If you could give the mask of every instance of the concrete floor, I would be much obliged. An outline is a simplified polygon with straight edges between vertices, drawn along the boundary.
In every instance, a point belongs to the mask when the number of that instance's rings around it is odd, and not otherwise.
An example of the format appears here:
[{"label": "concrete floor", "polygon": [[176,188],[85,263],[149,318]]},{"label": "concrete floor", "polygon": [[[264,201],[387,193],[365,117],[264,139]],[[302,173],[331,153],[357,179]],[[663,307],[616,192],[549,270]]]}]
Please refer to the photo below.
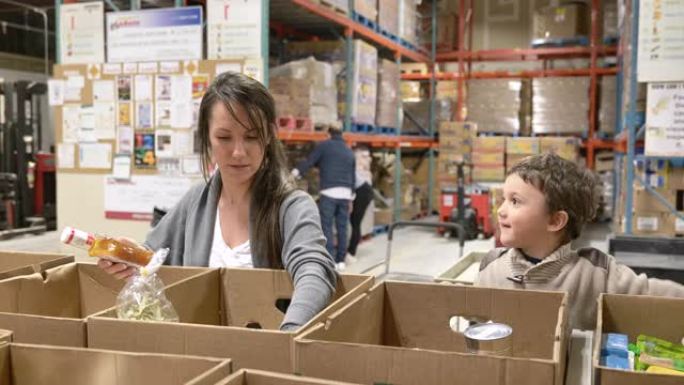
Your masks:
[{"label": "concrete floor", "polygon": [[[395,230],[393,242],[390,269],[391,273],[410,273],[436,277],[445,271],[457,261],[460,250],[457,239],[440,236],[435,230],[423,228],[414,227]],[[0,250],[8,250],[56,252],[64,252],[76,255],[76,261],[95,262],[81,250],[61,244],[59,240],[59,232],[53,231],[38,236],[33,235],[23,236],[8,240],[0,241]],[[384,264],[379,266],[385,259],[387,247],[387,235],[383,234],[362,242],[359,246],[357,253],[358,261],[347,266],[346,272],[353,273],[367,273],[378,275],[384,272]],[[607,252],[610,229],[607,224],[593,224],[586,228],[581,238],[575,242],[575,247],[591,246]],[[463,252],[463,256],[473,251],[487,251],[494,247],[494,239],[466,241]]]}]

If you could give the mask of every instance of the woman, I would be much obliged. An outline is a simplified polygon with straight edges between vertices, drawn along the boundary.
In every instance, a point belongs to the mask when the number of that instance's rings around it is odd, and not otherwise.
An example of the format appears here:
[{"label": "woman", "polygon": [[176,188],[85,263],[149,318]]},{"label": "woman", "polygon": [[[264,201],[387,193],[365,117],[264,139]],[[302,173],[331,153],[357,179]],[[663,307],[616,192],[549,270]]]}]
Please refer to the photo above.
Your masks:
[{"label": "woman", "polygon": [[[284,268],[291,274],[294,286],[293,298],[281,325],[281,330],[293,330],[303,325],[327,305],[335,289],[336,276],[332,259],[325,248],[326,240],[322,233],[317,206],[309,195],[295,189],[289,178],[281,145],[277,138],[274,102],[266,87],[242,74],[228,72],[220,75],[214,80],[201,101],[198,127],[203,172],[206,182],[193,187],[147,236],[145,245],[154,250],[165,247],[171,248],[167,263],[186,266]],[[134,270],[124,265],[100,260],[99,265],[108,272],[122,278],[131,275]],[[216,165],[216,171],[210,175],[209,165]]]},{"label": "woman", "polygon": [[356,170],[355,183],[355,196],[350,217],[350,221],[352,229],[351,238],[349,242],[347,259],[351,262],[356,262],[356,254],[358,245],[361,239],[361,225],[367,209],[373,199],[371,164],[372,159],[368,148],[359,146],[354,150]]}]

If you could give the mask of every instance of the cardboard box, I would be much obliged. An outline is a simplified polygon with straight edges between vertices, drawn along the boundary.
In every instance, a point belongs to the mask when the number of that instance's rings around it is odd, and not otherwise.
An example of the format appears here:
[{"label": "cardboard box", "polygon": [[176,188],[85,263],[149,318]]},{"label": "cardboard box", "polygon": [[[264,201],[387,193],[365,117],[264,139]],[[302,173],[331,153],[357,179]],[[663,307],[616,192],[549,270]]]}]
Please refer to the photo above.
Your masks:
[{"label": "cardboard box", "polygon": [[[655,195],[644,189],[634,189],[633,194],[634,199],[633,206],[634,213],[652,212],[669,213],[670,211]],[[657,194],[658,193],[673,206],[676,204],[675,199],[676,195],[673,191],[665,189],[656,189]]]},{"label": "cardboard box", "polygon": [[399,36],[399,23],[398,16],[399,9],[397,0],[378,0],[378,24],[381,30],[383,30],[395,36]]},{"label": "cardboard box", "polygon": [[596,385],[667,385],[682,384],[682,377],[669,375],[661,375],[615,370],[600,365],[600,343],[604,333],[619,333],[628,335],[630,342],[635,342],[638,335],[643,334],[652,336],[678,343],[682,337],[682,327],[681,316],[684,312],[684,300],[679,298],[670,298],[658,297],[602,294],[599,300],[597,322],[594,338],[594,345],[592,361]]},{"label": "cardboard box", "polygon": [[506,153],[516,155],[537,155],[540,151],[540,142],[539,138],[533,137],[511,137],[506,139]]},{"label": "cardboard box", "polygon": [[56,383],[74,385],[116,385],[120,384],[135,385],[213,385],[231,373],[231,360],[200,357],[152,354],[137,354],[112,351],[10,343],[0,345],[0,383],[7,385],[46,385]]},{"label": "cardboard box", "polygon": [[501,182],[505,180],[505,167],[503,164],[499,165],[483,165],[477,164],[473,167],[472,176],[472,180],[480,182]]},{"label": "cardboard box", "polygon": [[53,267],[73,262],[75,257],[73,255],[53,253],[43,253],[12,251],[0,251],[0,280],[19,275],[23,275],[41,272]]},{"label": "cardboard box", "polygon": [[[0,281],[0,328],[14,331],[14,342],[48,344],[52,345],[86,347],[86,317],[115,305],[117,296],[126,281],[116,279],[93,264],[71,263],[29,275],[19,276]],[[162,267],[158,273],[165,285],[172,285],[176,282],[208,270],[203,268]]]},{"label": "cardboard box", "polygon": [[355,57],[354,62],[354,90],[352,98],[352,112],[351,114],[353,122],[357,123],[374,125],[376,112],[378,77],[378,53],[376,48],[362,40],[358,39],[354,41],[354,53]]},{"label": "cardboard box", "polygon": [[378,79],[379,86],[377,89],[378,94],[377,99],[379,101],[376,105],[376,120],[375,125],[380,127],[399,128],[398,116],[399,102],[399,95],[398,86],[400,79],[400,73],[399,66],[393,61],[382,59],[379,64]]},{"label": "cardboard box", "polygon": [[367,19],[371,21],[376,21],[378,14],[378,0],[354,0],[354,10],[356,13],[361,15]]},{"label": "cardboard box", "polygon": [[[235,369],[246,367],[288,373],[292,373],[292,350],[294,337],[307,327],[303,326],[298,332],[282,332],[279,328],[292,295],[293,289],[290,275],[284,270],[250,269],[214,269],[166,288],[166,296],[175,306],[180,319],[180,323],[143,322],[118,320],[113,309],[91,317],[88,322],[88,347],[140,352],[180,354],[231,358]],[[319,317],[336,310],[369,288],[373,282],[372,276],[350,275],[341,275],[334,298],[329,306],[320,313]],[[316,317],[309,322],[316,323]]]},{"label": "cardboard box", "polygon": [[351,385],[350,383],[346,383],[322,379],[277,373],[250,369],[242,369],[215,385],[252,385],[256,384],[261,385],[344,385]]},{"label": "cardboard box", "polygon": [[531,155],[519,155],[507,154],[506,159],[506,174],[508,174],[513,167],[518,164],[518,163]]},{"label": "cardboard box", "polygon": [[474,139],[473,144],[473,152],[492,153],[504,153],[506,146],[506,137],[501,136],[497,137],[483,137],[481,136]]},{"label": "cardboard box", "polygon": [[579,146],[578,138],[574,137],[541,137],[540,142],[540,149],[542,153],[554,153],[563,158],[572,161],[577,161]]},{"label": "cardboard box", "polygon": [[440,141],[450,138],[473,139],[477,134],[477,125],[472,122],[465,122],[445,121],[440,122],[438,129],[439,131],[439,137]]},{"label": "cardboard box", "polygon": [[668,178],[668,187],[673,190],[684,190],[684,168],[670,168]]},{"label": "cardboard box", "polygon": [[401,81],[400,87],[402,100],[405,101],[418,101],[422,98],[421,89],[421,83],[418,81]]},{"label": "cardboard box", "polygon": [[8,330],[0,329],[0,343],[7,342],[7,343],[12,342],[13,336],[13,335],[12,331]]},{"label": "cardboard box", "polygon": [[456,81],[437,81],[436,91],[435,95],[437,99],[449,99],[453,101],[457,101],[458,97],[458,90]]},{"label": "cardboard box", "polygon": [[472,153],[473,164],[478,165],[503,165],[505,161],[505,153],[492,153],[478,152],[476,151]]},{"label": "cardboard box", "polygon": [[[296,372],[303,375],[367,384],[385,383],[390,384],[452,385],[471,384],[534,384],[563,384],[566,347],[567,298],[565,293],[518,290],[507,290],[449,285],[385,281],[377,285],[339,311],[330,315],[296,339]],[[451,329],[449,319],[455,316],[506,323],[513,328],[511,357],[484,356],[466,353],[465,339],[462,334]]]},{"label": "cardboard box", "polygon": [[[668,212],[634,212],[632,220],[632,231],[634,235],[657,236],[669,237],[675,235],[674,222],[674,218],[672,214]],[[623,224],[622,231],[624,232],[625,222],[623,218]]]},{"label": "cardboard box", "polygon": [[582,3],[572,3],[555,7],[553,6],[544,7],[536,11],[533,18],[534,39],[570,38],[578,36],[587,36],[589,25],[589,9],[587,5]]},{"label": "cardboard box", "polygon": [[[684,220],[680,219],[679,217],[675,216],[674,220],[675,222],[674,226],[675,230],[675,233],[677,236],[684,235]],[[679,215],[684,215],[684,211],[681,211],[677,213],[681,214]]]}]

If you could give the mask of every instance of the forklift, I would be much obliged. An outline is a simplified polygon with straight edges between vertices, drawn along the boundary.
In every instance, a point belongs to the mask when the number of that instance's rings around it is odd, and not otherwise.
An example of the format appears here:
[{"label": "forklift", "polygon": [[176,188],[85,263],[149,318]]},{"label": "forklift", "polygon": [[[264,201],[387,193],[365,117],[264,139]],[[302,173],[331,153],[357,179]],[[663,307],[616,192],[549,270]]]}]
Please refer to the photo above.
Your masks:
[{"label": "forklift", "polygon": [[47,87],[45,83],[28,81],[0,82],[0,207],[0,240],[24,234],[38,234],[50,229],[56,228],[56,187],[54,154],[39,152],[42,145],[41,120],[41,108],[46,101]]}]

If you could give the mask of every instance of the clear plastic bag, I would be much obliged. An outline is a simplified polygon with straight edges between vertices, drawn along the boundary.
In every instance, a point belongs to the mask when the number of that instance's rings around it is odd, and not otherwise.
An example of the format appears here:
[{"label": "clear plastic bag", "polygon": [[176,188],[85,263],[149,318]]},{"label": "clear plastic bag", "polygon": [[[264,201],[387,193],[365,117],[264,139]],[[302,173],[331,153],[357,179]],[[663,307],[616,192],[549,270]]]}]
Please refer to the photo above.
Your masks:
[{"label": "clear plastic bag", "polygon": [[138,274],[132,276],[117,297],[117,315],[118,319],[145,321],[154,321],[179,322],[179,317],[172,304],[167,298],[164,291],[164,285],[162,281],[156,273],[158,269],[168,253],[168,249],[164,249],[156,252],[152,262],[147,266],[140,269]]}]

